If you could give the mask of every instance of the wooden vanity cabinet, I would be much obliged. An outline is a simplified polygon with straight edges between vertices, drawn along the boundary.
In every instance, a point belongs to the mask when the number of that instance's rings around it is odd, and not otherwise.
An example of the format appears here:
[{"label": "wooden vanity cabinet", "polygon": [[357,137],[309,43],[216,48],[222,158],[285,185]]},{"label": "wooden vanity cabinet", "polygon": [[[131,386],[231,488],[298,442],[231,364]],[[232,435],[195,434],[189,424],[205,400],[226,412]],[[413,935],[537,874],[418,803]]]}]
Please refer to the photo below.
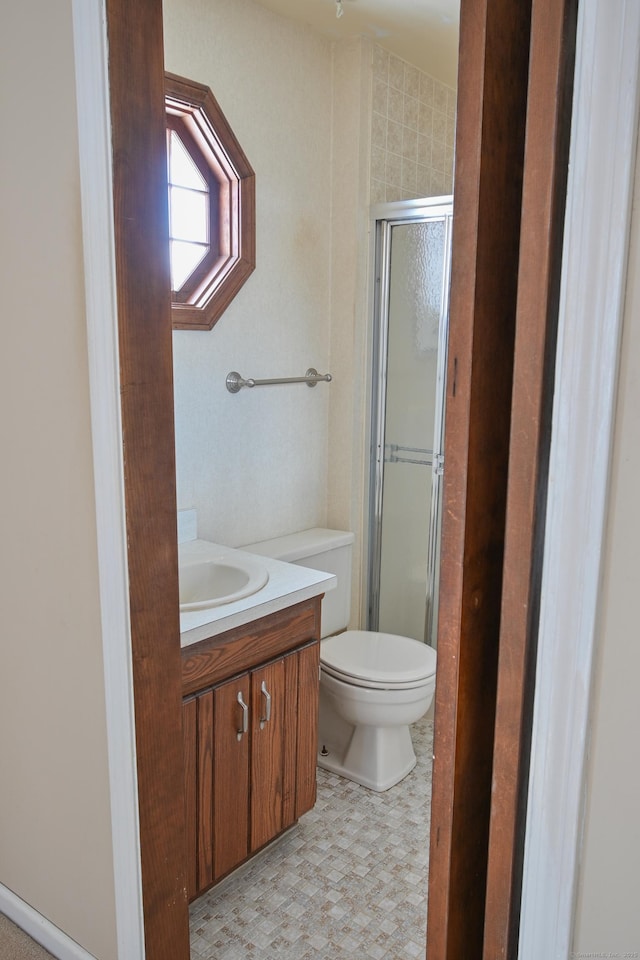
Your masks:
[{"label": "wooden vanity cabinet", "polygon": [[[317,721],[319,676],[319,597],[239,629],[183,650],[183,722],[188,851],[188,893],[191,900],[279,835],[315,804],[316,792]],[[246,669],[234,673],[234,667],[246,665]]]}]

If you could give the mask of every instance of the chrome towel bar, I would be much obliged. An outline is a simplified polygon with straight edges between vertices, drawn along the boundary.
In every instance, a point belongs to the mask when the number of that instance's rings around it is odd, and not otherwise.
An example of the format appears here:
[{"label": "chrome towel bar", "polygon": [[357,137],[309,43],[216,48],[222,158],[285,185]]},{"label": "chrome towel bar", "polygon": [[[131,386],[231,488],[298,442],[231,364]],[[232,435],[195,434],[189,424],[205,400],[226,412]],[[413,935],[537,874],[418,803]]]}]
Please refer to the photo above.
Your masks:
[{"label": "chrome towel bar", "polygon": [[229,373],[226,378],[226,386],[228,391],[232,393],[238,393],[242,387],[247,387],[251,388],[255,386],[264,385],[292,383],[306,383],[309,387],[313,387],[319,382],[329,382],[333,379],[330,374],[320,375],[315,368],[309,368],[303,377],[298,377],[267,379],[243,379],[240,374],[236,372]]}]

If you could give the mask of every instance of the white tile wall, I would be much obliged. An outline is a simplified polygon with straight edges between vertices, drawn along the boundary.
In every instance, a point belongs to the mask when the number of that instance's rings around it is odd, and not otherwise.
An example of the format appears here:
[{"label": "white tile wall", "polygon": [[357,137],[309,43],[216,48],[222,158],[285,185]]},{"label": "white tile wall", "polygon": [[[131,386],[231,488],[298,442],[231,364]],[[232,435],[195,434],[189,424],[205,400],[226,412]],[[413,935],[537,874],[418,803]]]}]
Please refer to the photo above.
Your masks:
[{"label": "white tile wall", "polygon": [[452,192],[456,91],[377,45],[373,46],[373,61],[371,195],[372,203],[448,194]]}]

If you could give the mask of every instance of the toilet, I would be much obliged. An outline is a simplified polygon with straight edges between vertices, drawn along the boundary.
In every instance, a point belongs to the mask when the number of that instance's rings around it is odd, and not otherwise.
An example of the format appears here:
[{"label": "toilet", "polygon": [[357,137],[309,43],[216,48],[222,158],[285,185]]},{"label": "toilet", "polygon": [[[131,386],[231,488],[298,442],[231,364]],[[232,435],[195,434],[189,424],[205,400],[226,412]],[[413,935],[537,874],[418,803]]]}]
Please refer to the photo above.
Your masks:
[{"label": "toilet", "polygon": [[373,631],[346,630],[350,615],[351,569],[353,533],[315,528],[245,546],[243,550],[335,574],[337,587],[327,592],[322,603],[322,637],[320,651],[319,765],[375,791],[385,791],[403,779],[417,763],[408,726],[424,716],[431,704],[435,687],[436,653],[430,646],[411,638]]}]

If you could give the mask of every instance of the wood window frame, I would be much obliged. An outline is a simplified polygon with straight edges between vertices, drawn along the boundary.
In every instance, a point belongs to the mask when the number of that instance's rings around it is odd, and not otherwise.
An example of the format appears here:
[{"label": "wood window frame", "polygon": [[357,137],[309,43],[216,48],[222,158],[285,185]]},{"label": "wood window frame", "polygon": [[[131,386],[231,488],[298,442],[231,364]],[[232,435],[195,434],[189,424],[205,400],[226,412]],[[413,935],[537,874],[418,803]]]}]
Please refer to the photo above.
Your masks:
[{"label": "wood window frame", "polygon": [[255,268],[255,174],[239,142],[212,92],[207,86],[170,73],[165,73],[165,106],[168,127],[175,130],[209,185],[209,215],[210,249],[178,292],[172,292],[172,323],[174,329],[191,329],[210,330],[239,291]]},{"label": "wood window frame", "polygon": [[[501,396],[509,393],[513,379],[515,324],[509,317],[517,284],[518,259],[511,250],[504,261],[495,212],[503,214],[512,240],[520,217],[522,173],[518,190],[509,115],[522,130],[522,89],[514,90],[512,70],[522,80],[521,57],[530,42],[520,0],[463,0],[461,11],[460,103],[456,163],[457,219],[454,225],[454,256],[460,281],[449,370],[449,476],[455,479],[446,504],[458,514],[449,518],[446,579],[453,591],[441,616],[445,636],[440,650],[436,716],[429,936],[429,960],[481,956],[483,927],[491,922],[491,902],[485,901],[491,804],[487,789],[493,777],[493,738],[489,733],[499,685],[499,620],[505,540],[509,441],[503,408],[497,409],[491,391],[497,379]],[[170,296],[168,279],[162,9],[161,0],[107,0],[122,406],[140,826],[146,952],[156,960],[187,960],[189,953],[185,860],[180,681]],[[522,730],[511,729],[508,742],[513,756],[522,746]],[[499,323],[511,331],[507,344],[495,334],[496,310]],[[493,237],[479,215],[483,210],[494,217]],[[513,887],[506,891],[508,912],[516,905]],[[500,34],[511,31],[515,45],[505,47]],[[522,684],[513,678],[508,690],[522,694]],[[487,425],[493,411],[498,414],[497,432]],[[525,826],[516,812],[516,838]],[[480,775],[478,802],[472,800]],[[474,626],[480,650],[473,646]]]}]

